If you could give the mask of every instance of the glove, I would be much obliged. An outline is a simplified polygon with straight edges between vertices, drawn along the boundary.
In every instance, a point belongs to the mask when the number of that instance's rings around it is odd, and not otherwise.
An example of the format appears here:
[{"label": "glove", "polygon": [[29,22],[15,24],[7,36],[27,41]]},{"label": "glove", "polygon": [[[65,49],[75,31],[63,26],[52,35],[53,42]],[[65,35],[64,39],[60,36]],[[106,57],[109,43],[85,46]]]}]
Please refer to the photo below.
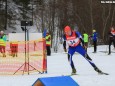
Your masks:
[{"label": "glove", "polygon": [[0,38],[2,39],[3,37],[2,35]]},{"label": "glove", "polygon": [[88,48],[84,45],[83,44],[83,48],[85,49]]},{"label": "glove", "polygon": [[67,52],[67,49],[64,49],[65,52]]}]

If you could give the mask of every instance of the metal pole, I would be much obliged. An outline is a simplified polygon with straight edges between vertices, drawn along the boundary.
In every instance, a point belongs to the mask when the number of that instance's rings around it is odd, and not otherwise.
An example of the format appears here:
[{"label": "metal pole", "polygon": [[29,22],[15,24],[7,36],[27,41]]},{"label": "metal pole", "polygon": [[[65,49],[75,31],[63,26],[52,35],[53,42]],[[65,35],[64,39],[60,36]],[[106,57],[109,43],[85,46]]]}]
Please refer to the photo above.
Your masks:
[{"label": "metal pole", "polygon": [[29,74],[29,31],[27,29],[27,43],[28,41],[27,46],[27,57],[28,69],[28,76]]},{"label": "metal pole", "polygon": [[26,61],[26,24],[25,26],[25,64],[24,68],[25,66],[24,70],[27,70]]}]

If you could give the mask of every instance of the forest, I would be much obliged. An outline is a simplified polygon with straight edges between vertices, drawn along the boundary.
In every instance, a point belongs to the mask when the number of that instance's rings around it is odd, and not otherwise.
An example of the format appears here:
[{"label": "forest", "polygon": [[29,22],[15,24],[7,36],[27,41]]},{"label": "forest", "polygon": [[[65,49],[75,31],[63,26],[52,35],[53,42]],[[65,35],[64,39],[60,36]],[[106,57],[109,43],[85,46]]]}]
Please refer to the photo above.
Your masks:
[{"label": "forest", "polygon": [[[63,32],[63,28],[67,25],[71,26],[71,28],[75,30],[79,30],[82,34],[85,30],[90,36],[92,34],[92,30],[94,29],[98,32],[99,36],[100,39],[105,43],[107,43],[108,37],[108,32],[111,26],[115,26],[115,4],[113,3],[101,3],[101,0],[0,0],[0,30],[6,30],[9,28],[16,30],[16,27],[14,27],[18,24],[17,21],[26,20],[31,20],[38,30],[39,32],[43,32],[46,27],[52,36],[52,40],[53,38],[54,32],[57,31],[56,35],[57,34],[60,38],[62,36]],[[105,1],[107,0],[102,0]]]}]

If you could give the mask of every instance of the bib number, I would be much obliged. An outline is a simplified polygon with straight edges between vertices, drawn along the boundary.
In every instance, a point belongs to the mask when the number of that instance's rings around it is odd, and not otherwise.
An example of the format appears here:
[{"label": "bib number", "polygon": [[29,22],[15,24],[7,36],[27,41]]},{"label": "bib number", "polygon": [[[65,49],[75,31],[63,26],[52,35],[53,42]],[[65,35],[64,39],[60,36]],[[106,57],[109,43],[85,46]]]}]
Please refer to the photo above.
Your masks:
[{"label": "bib number", "polygon": [[78,45],[79,43],[79,39],[74,39],[76,40],[69,40],[68,42],[69,46],[72,46],[73,47]]}]

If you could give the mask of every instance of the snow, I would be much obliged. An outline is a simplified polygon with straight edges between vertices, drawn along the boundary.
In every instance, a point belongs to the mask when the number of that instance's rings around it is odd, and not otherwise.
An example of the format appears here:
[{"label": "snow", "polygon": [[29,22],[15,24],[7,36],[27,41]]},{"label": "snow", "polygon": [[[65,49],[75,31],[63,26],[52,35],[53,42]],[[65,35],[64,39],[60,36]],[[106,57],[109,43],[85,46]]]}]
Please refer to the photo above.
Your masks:
[{"label": "snow", "polygon": [[[115,53],[112,53],[111,55],[107,55],[107,53],[103,53],[99,51],[107,51],[108,46],[106,45],[102,45],[104,46],[98,46],[98,52],[96,53],[91,53],[93,52],[93,48],[88,48],[88,52],[89,56],[93,59],[94,63],[103,71],[108,73],[111,75],[98,75],[93,69],[89,63],[80,55],[76,53],[73,57],[73,60],[75,64],[75,66],[77,70],[78,75],[72,76],[71,77],[81,86],[115,86],[115,57]],[[48,73],[46,74],[40,74],[20,75],[4,76],[0,76],[0,85],[3,86],[8,86],[6,85],[13,86],[31,86],[38,78],[43,77],[54,77],[69,74],[71,73],[71,69],[69,63],[67,59],[67,54],[63,52],[62,47],[60,47],[61,52],[56,53],[52,53],[52,55],[47,57],[48,65]],[[113,46],[111,50],[115,52],[115,50],[113,50]]]}]

